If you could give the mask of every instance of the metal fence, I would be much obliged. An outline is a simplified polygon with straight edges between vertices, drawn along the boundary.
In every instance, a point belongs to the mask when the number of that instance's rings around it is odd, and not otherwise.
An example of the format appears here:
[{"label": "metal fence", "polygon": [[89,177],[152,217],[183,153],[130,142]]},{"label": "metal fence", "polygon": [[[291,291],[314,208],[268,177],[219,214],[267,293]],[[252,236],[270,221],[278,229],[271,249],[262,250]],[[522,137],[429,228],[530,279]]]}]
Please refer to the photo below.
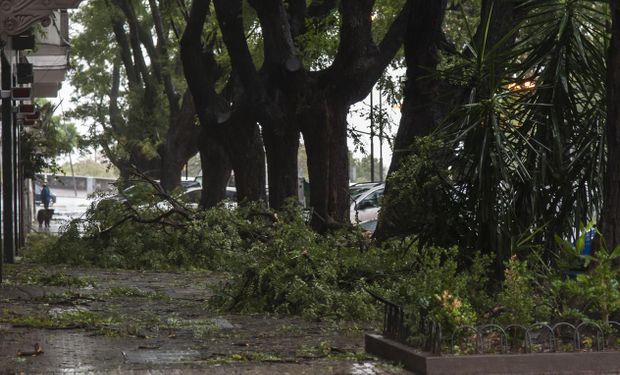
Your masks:
[{"label": "metal fence", "polygon": [[443,338],[441,325],[435,320],[427,317],[420,318],[418,324],[413,324],[403,307],[367,289],[370,295],[383,305],[383,335],[389,338],[408,345],[412,344],[412,337],[423,338],[417,341],[423,350],[439,356],[446,347],[449,354],[467,354],[561,352],[620,350],[620,322],[613,321],[603,324],[590,321],[583,321],[578,324],[562,321],[551,323],[539,322],[529,325],[512,324],[503,326],[498,324],[486,324],[477,326],[463,325],[455,328],[448,340]]}]

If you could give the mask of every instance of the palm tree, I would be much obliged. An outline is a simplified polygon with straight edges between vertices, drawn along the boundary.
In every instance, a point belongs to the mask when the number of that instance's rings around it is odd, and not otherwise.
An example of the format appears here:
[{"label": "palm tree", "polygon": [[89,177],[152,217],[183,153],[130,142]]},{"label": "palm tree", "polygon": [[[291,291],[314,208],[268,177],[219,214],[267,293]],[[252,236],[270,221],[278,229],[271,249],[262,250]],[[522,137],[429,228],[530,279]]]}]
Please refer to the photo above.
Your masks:
[{"label": "palm tree", "polygon": [[518,33],[511,47],[501,51],[502,44],[470,46],[471,56],[447,70],[446,75],[454,78],[456,73],[465,74],[469,100],[451,115],[443,128],[443,134],[458,152],[453,154],[455,183],[467,191],[466,209],[477,224],[477,249],[496,251],[499,259],[504,260],[510,255],[511,240],[516,236],[544,227],[539,238],[549,244],[555,234],[563,236],[573,235],[580,222],[595,219],[600,212],[605,164],[604,139],[605,99],[605,49],[608,39],[605,26],[607,12],[603,2],[576,0],[537,0],[523,3],[527,15],[516,28],[502,39],[509,38],[512,33]]},{"label": "palm tree", "polygon": [[[596,219],[601,210],[605,156],[605,51],[609,40],[605,25],[609,18],[605,1],[573,0],[524,0],[512,11],[519,16],[514,27],[498,37],[495,17],[504,17],[495,7],[502,1],[489,1],[477,32],[472,32],[465,49],[444,56],[444,62],[438,74],[445,87],[452,88],[444,94],[451,100],[458,96],[460,103],[446,116],[434,135],[448,151],[443,162],[450,172],[443,183],[453,190],[449,196],[462,223],[467,223],[469,233],[463,235],[458,243],[471,250],[480,250],[495,254],[498,270],[514,250],[514,238],[536,234],[537,240],[547,245],[551,244],[555,235],[574,236],[580,222]],[[445,240],[445,231],[436,225],[437,233],[415,233],[439,241]]]}]

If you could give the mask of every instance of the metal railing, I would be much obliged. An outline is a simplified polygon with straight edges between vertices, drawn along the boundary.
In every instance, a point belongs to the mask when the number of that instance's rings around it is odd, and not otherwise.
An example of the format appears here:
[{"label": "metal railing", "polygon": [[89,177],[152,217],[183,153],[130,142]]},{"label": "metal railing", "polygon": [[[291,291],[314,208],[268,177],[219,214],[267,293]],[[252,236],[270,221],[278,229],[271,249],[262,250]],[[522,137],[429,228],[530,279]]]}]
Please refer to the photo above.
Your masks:
[{"label": "metal railing", "polygon": [[421,334],[424,339],[422,344],[423,350],[430,352],[436,355],[441,354],[442,331],[440,325],[435,320],[431,319],[423,318],[418,330],[413,329],[410,325],[409,319],[402,306],[399,305],[367,289],[365,290],[377,301],[383,304],[384,309],[383,320],[383,333],[386,337],[405,344],[410,344],[409,340],[414,333]]},{"label": "metal railing", "polygon": [[588,350],[596,351],[611,350],[620,350],[620,322],[610,321],[605,325],[590,321],[584,321],[576,325],[569,322],[561,321],[552,323],[538,322],[528,326],[517,324],[512,324],[504,326],[497,324],[486,324],[477,326],[467,325],[457,326],[450,337],[449,343],[443,341],[441,325],[434,319],[427,317],[419,318],[419,324],[414,324],[402,306],[395,303],[367,289],[365,290],[377,301],[383,305],[383,333],[386,337],[410,346],[412,337],[422,337],[421,349],[436,355],[440,355],[442,351],[442,344],[449,344],[448,352],[452,354],[516,353],[557,352],[574,352]]}]

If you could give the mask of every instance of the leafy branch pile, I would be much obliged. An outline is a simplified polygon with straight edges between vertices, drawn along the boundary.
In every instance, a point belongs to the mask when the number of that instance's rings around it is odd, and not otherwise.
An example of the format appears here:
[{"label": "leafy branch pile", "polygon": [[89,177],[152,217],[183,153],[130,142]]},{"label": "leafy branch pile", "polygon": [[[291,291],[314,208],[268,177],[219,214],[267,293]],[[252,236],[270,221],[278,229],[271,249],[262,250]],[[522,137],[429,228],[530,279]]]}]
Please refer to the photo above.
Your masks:
[{"label": "leafy branch pile", "polygon": [[[560,252],[554,263],[545,260],[540,249],[519,250],[504,265],[503,282],[495,278],[492,255],[466,254],[458,247],[439,247],[423,245],[417,237],[386,241],[379,247],[360,231],[351,228],[323,235],[308,227],[299,208],[293,204],[276,213],[259,204],[244,204],[233,210],[224,206],[208,210],[195,210],[180,201],[164,207],[153,204],[154,195],[147,190],[135,189],[126,201],[104,200],[88,211],[85,220],[71,222],[58,238],[45,236],[30,242],[30,257],[40,262],[134,269],[211,269],[224,273],[223,281],[210,302],[211,307],[228,311],[303,315],[308,318],[368,320],[376,318],[381,311],[367,292],[372,291],[404,306],[415,325],[430,316],[440,321],[446,332],[457,326],[489,322],[526,324],[557,319],[580,321],[590,319],[606,321],[620,313],[619,271],[612,263],[620,256],[620,248],[609,252],[603,246],[594,256],[584,257],[579,255],[583,241],[576,247],[561,241]],[[563,264],[577,265],[582,272],[571,278]],[[582,229],[584,236],[592,227]],[[138,216],[138,220],[126,218]]]}]

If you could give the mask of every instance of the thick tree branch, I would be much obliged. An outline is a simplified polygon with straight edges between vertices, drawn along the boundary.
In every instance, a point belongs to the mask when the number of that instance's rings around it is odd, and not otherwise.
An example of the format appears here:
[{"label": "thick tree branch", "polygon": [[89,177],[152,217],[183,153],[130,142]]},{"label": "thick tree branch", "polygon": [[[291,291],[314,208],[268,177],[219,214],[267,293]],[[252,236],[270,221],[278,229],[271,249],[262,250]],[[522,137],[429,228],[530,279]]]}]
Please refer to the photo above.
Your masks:
[{"label": "thick tree branch", "polygon": [[337,4],[337,0],[315,0],[308,6],[307,13],[308,17],[312,18],[316,18],[320,19],[325,17],[331,13],[333,9],[335,9]]},{"label": "thick tree branch", "polygon": [[291,82],[291,78],[288,73],[301,71],[302,65],[301,61],[297,55],[297,50],[294,43],[288,16],[282,0],[250,0],[250,4],[256,9],[261,26],[263,36],[265,61],[263,67],[262,72],[266,74],[272,88],[281,89],[285,89]]},{"label": "thick tree branch", "polygon": [[222,31],[224,41],[228,49],[233,69],[237,71],[243,84],[247,88],[255,88],[262,87],[258,73],[253,61],[244,33],[242,11],[242,0],[214,0],[216,15]]},{"label": "thick tree branch", "polygon": [[376,48],[372,39],[371,16],[374,0],[342,0],[340,7],[340,12],[342,18],[340,32],[340,43],[332,67],[336,72],[341,73],[351,68],[355,69],[355,65],[363,57],[368,55],[369,51]]},{"label": "thick tree branch", "polygon": [[118,101],[120,88],[120,63],[117,59],[114,63],[113,67],[112,76],[112,84],[110,92],[109,101],[109,120],[111,128],[116,131],[121,127],[122,117],[120,109],[118,105]]},{"label": "thick tree branch", "polygon": [[356,81],[360,84],[350,102],[356,102],[363,99],[372,88],[381,75],[385,70],[388,65],[395,57],[402,45],[407,28],[407,20],[410,15],[411,9],[411,5],[409,1],[407,3],[393,22],[379,45],[375,55],[371,57],[367,72],[358,72]]},{"label": "thick tree branch", "polygon": [[[529,2],[526,0],[513,0],[509,1],[501,0],[482,0],[481,8],[480,21],[472,41],[474,48],[480,49],[484,41],[488,49],[494,48],[497,53],[501,53],[513,43],[517,35],[515,28],[528,11],[528,7],[523,5]],[[508,33],[513,34],[507,38]],[[501,41],[503,45],[498,45]]]},{"label": "thick tree branch", "polygon": [[110,6],[110,10],[112,26],[115,37],[120,49],[120,55],[124,66],[128,81],[129,87],[136,87],[141,84],[140,77],[132,60],[132,52],[124,27],[124,21],[119,17],[115,15]]},{"label": "thick tree branch", "polygon": [[211,48],[203,48],[202,41],[202,33],[203,27],[209,13],[210,0],[205,1],[194,1],[192,5],[186,27],[180,42],[181,58],[188,87],[191,92],[194,99],[196,111],[201,125],[207,127],[209,124],[214,122],[214,116],[209,114],[210,96],[211,87],[215,79],[214,77],[217,73],[217,68],[212,53]]},{"label": "thick tree branch", "polygon": [[129,26],[129,39],[134,58],[134,62],[141,75],[146,87],[144,88],[148,91],[154,91],[154,86],[146,63],[141,48],[141,43],[139,37],[139,26],[132,7],[126,0],[112,0],[113,3],[122,11],[126,18]]},{"label": "thick tree branch", "polygon": [[158,49],[163,56],[168,56],[168,45],[161,14],[159,6],[157,0],[149,0],[149,4],[151,11],[153,22],[154,27],[156,31],[157,38],[157,42],[156,49]]},{"label": "thick tree branch", "polygon": [[263,126],[271,127],[275,130],[282,129],[285,125],[284,117],[280,109],[269,97],[265,86],[254,64],[247,42],[244,31],[242,8],[242,0],[214,0],[216,15],[222,31],[224,41],[227,47],[230,57],[232,68],[238,74],[250,103],[252,108],[255,112],[257,118]]},{"label": "thick tree branch", "polygon": [[[171,116],[175,116],[179,110],[179,99],[172,83],[172,79],[168,70],[163,68],[162,63],[167,63],[167,55],[155,47],[152,37],[144,25],[140,23],[136,14],[134,7],[130,1],[113,0],[122,11],[127,19],[130,29],[130,35],[132,38],[132,47],[134,50],[134,55],[139,54],[141,59],[139,66],[143,72],[147,92],[153,90],[151,93],[147,93],[146,97],[153,96],[155,85],[147,69],[140,47],[142,44],[145,48],[149,57],[155,78],[164,85],[164,89],[169,103]],[[150,0],[151,9],[160,46],[166,46],[165,37],[157,4],[154,0]]]},{"label": "thick tree branch", "polygon": [[304,33],[305,29],[305,20],[307,11],[306,0],[287,0],[288,8],[290,30],[293,37],[294,38]]},{"label": "thick tree branch", "polygon": [[[171,116],[175,116],[180,110],[179,103],[179,99],[173,84],[168,61],[169,53],[167,38],[162,19],[159,7],[156,0],[149,0],[149,3],[158,40],[156,51],[159,57],[155,62],[159,69],[164,88],[170,107]],[[149,36],[148,39],[152,41]]]},{"label": "thick tree branch", "polygon": [[366,97],[387,66],[394,57],[402,45],[407,25],[407,20],[411,11],[411,4],[409,0],[392,23],[378,46],[373,43],[371,32],[371,14],[373,1],[369,0],[359,1],[350,0],[342,2],[341,9],[343,19],[341,28],[340,45],[336,58],[332,66],[325,71],[322,79],[324,83],[333,82],[339,78],[340,85],[333,87],[337,96],[352,104],[361,100]]},{"label": "thick tree branch", "polygon": [[293,40],[287,14],[283,4],[281,0],[250,0],[250,4],[254,7],[257,12],[261,25],[264,43],[265,59],[266,64],[278,64],[284,66],[290,71],[298,71],[301,67],[301,62],[297,57],[296,49]]}]

